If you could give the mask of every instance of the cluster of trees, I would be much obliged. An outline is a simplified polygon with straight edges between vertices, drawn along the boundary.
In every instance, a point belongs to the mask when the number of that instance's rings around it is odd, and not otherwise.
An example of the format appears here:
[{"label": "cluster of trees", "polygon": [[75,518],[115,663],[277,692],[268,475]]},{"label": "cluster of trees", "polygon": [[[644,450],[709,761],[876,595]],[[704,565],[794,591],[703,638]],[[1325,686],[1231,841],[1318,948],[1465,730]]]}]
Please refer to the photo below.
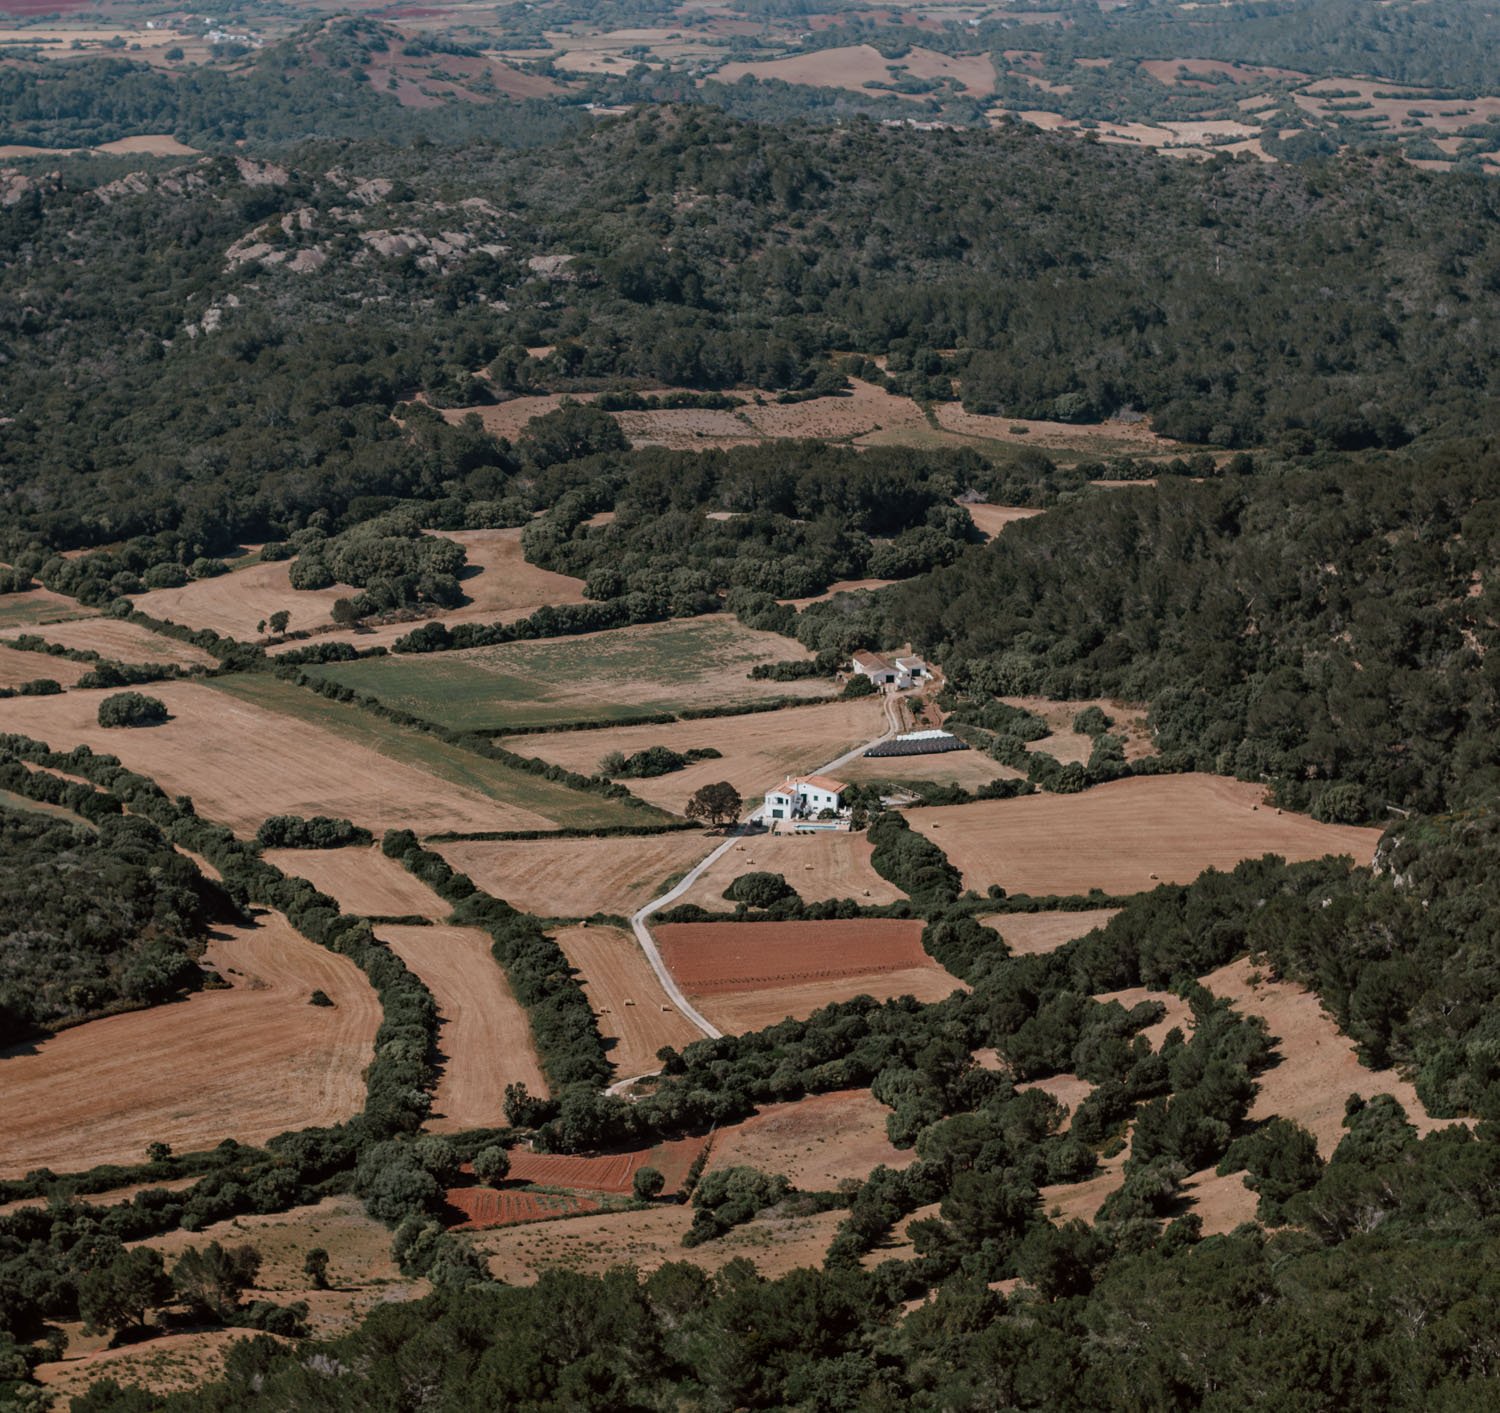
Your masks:
[{"label": "cluster of trees", "polygon": [[425,602],[452,608],[464,598],[459,581],[467,561],[463,545],[452,539],[422,533],[418,514],[407,508],[376,516],[330,538],[310,529],[296,536],[297,555],[289,571],[293,589],[316,590],[343,583],[363,590],[355,598],[336,602],[334,618],[350,621]]},{"label": "cluster of trees", "polygon": [[147,727],[163,724],[171,718],[166,704],[160,699],[140,692],[128,691],[107,697],[100,701],[96,712],[98,724],[103,727]]},{"label": "cluster of trees", "polygon": [[883,624],[876,635],[907,640],[944,665],[951,683],[982,701],[997,693],[1148,701],[1157,742],[1173,763],[1277,781],[1278,802],[1346,823],[1382,816],[1384,802],[1427,810],[1491,798],[1500,786],[1499,726],[1485,662],[1495,634],[1488,569],[1496,554],[1495,450],[1479,442],[1379,464],[1342,461],[1323,467],[1199,485],[1180,481],[1071,502],[1008,530],[993,545],[913,584],[868,597],[862,614]]},{"label": "cluster of trees", "polygon": [[0,1045],[10,1045],[47,1028],[117,1008],[155,1004],[199,987],[204,976],[194,959],[202,952],[210,922],[228,901],[143,818],[104,815],[90,828],[49,816],[0,807]]},{"label": "cluster of trees", "polygon": [[608,753],[600,762],[599,774],[612,779],[637,779],[652,778],[681,770],[690,764],[707,759],[719,759],[722,753],[713,747],[692,748],[683,753],[658,744],[627,756],[619,750]]},{"label": "cluster of trees", "polygon": [[264,849],[285,848],[321,849],[370,844],[374,840],[370,831],[354,824],[347,819],[319,815],[309,817],[277,815],[268,817],[257,829],[256,843]]}]

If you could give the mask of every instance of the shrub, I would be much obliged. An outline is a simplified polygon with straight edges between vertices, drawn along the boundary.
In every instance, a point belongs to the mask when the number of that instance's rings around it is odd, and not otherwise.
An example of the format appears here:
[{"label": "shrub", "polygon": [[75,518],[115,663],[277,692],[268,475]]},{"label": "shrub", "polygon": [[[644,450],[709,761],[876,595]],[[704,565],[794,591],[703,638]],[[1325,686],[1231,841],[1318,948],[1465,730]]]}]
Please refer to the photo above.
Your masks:
[{"label": "shrub", "polygon": [[508,1177],[511,1165],[507,1150],[497,1143],[480,1148],[473,1161],[474,1174],[482,1182],[491,1186],[497,1186]]},{"label": "shrub", "polygon": [[781,900],[795,895],[795,891],[782,874],[766,871],[755,871],[740,875],[725,889],[722,896],[729,900],[757,908],[768,908]]},{"label": "shrub", "polygon": [[139,727],[163,724],[171,718],[164,701],[138,692],[119,693],[106,698],[99,705],[97,716],[98,724],[103,727]]}]

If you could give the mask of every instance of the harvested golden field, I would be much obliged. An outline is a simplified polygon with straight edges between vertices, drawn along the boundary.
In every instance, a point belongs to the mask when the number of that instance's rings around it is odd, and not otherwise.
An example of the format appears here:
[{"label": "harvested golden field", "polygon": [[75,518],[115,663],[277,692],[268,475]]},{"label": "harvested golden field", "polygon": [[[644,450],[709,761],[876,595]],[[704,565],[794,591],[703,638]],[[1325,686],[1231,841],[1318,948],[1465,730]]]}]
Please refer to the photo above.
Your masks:
[{"label": "harvested golden field", "polygon": [[42,635],[46,641],[74,649],[96,651],[103,657],[126,663],[167,663],[187,668],[195,666],[213,667],[217,660],[202,649],[124,620],[106,617],[74,620],[52,626]]},{"label": "harvested golden field", "polygon": [[318,590],[294,590],[289,583],[290,561],[258,562],[216,577],[192,581],[182,587],[152,590],[133,599],[137,609],[152,616],[196,628],[209,628],[240,640],[253,641],[265,632],[260,625],[279,609],[290,612],[290,630],[310,629],[330,624],[334,601],[360,592],[344,584]]},{"label": "harvested golden field", "polygon": [[820,1266],[844,1212],[832,1211],[805,1217],[764,1217],[735,1228],[718,1239],[690,1249],[680,1243],[692,1221],[692,1208],[673,1204],[643,1210],[593,1214],[550,1222],[500,1228],[472,1237],[474,1246],[488,1257],[491,1275],[511,1284],[532,1285],[543,1268],[555,1266],[590,1274],[601,1274],[615,1265],[630,1264],[646,1274],[667,1263],[688,1262],[712,1272],[739,1258],[748,1258],[766,1278],[776,1278],[798,1268]]},{"label": "harvested golden field", "polygon": [[[680,813],[689,797],[704,784],[724,780],[730,781],[747,801],[746,812],[758,805],[765,791],[795,772],[812,770],[881,732],[885,718],[879,697],[867,697],[762,712],[652,725],[620,726],[597,730],[527,735],[502,744],[586,774],[596,771],[603,756],[617,750],[629,756],[656,744],[684,753],[693,749],[713,748],[722,754],[655,779],[621,780],[634,794],[664,809]],[[827,684],[815,682],[815,687],[826,692]],[[786,688],[800,684],[768,684]]]},{"label": "harvested golden field", "polygon": [[[92,1021],[30,1046],[15,1047],[1,1057],[7,1102],[0,1120],[0,1176],[12,1177],[42,1165],[63,1173],[103,1162],[140,1162],[148,1143],[162,1140],[181,1152],[209,1147],[228,1137],[255,1144],[286,1130],[339,1122],[361,1109],[364,1100],[363,1071],[370,1060],[381,1012],[373,989],[352,962],[301,938],[280,915],[266,913],[253,925],[222,928],[206,951],[204,961],[232,984],[228,989],[197,993],[183,1002]],[[335,1003],[332,1008],[307,1004],[313,990],[322,989]]]},{"label": "harvested golden field", "polygon": [[962,506],[969,514],[977,529],[989,539],[993,539],[1009,525],[1045,513],[1038,508],[1006,506],[983,503],[966,503]]},{"label": "harvested golden field", "polygon": [[593,925],[562,928],[552,934],[574,968],[595,1013],[617,1079],[631,1078],[660,1069],[657,1052],[666,1045],[679,1049],[703,1037],[696,1026],[680,1014],[668,998],[633,934],[627,929]]},{"label": "harvested golden field", "polygon": [[694,830],[662,834],[597,838],[492,841],[468,840],[431,844],[456,870],[468,874],[482,890],[503,898],[520,910],[543,916],[586,917],[600,912],[627,916],[662,891],[666,880],[686,872],[721,841]]},{"label": "harvested golden field", "polygon": [[1110,733],[1122,741],[1126,759],[1131,762],[1158,753],[1147,723],[1148,707],[1101,698],[1060,701],[1039,697],[1014,696],[1001,698],[1006,704],[1034,713],[1047,723],[1051,734],[1026,744],[1028,749],[1046,752],[1064,763],[1087,763],[1093,748],[1093,738],[1073,730],[1073,721],[1086,707],[1097,707],[1111,720]]},{"label": "harvested golden field", "polygon": [[904,76],[931,79],[952,79],[961,91],[972,97],[985,97],[993,91],[996,81],[994,66],[986,55],[952,56],[913,45],[902,60],[890,61],[870,44],[814,51],[778,60],[730,63],[721,67],[714,77],[731,84],[747,73],[763,80],[777,79],[787,83],[846,88],[861,93],[881,92],[869,85],[893,83]]},{"label": "harvested golden field", "polygon": [[[409,757],[397,755],[407,738],[387,723],[270,678],[225,678],[218,687],[202,683],[153,683],[150,693],[166,703],[173,719],[160,727],[108,730],[97,725],[98,703],[107,692],[74,690],[61,697],[0,700],[0,730],[22,732],[63,750],[81,743],[118,756],[128,767],[152,778],[169,794],[189,794],[202,814],[248,837],[270,814],[327,814],[347,817],[379,833],[388,828],[410,827],[423,832],[446,829],[550,828],[550,818],[457,784],[438,756],[443,743],[411,732]],[[354,727],[369,726],[371,746],[232,694],[230,688],[291,700],[306,696],[309,710],[331,710]],[[472,762],[476,788],[488,777],[490,762],[459,752]],[[434,769],[423,769],[431,752]]]},{"label": "harvested golden field", "polygon": [[876,905],[898,901],[907,895],[877,874],[871,864],[872,846],[864,833],[826,832],[822,833],[764,835],[738,843],[712,864],[679,901],[714,911],[732,912],[736,905],[722,897],[724,890],[742,873],[767,871],[781,874],[807,903],[852,897],[863,904]]},{"label": "harvested golden field", "polygon": [[1094,909],[1082,911],[1058,911],[1027,914],[990,914],[981,916],[978,920],[1000,933],[1013,955],[1022,956],[1047,953],[1105,924],[1117,914],[1118,909]]},{"label": "harvested golden field", "polygon": [[301,877],[338,902],[341,911],[353,915],[446,917],[451,910],[436,893],[399,863],[385,856],[377,844],[366,847],[358,846],[324,849],[266,849],[263,859],[289,875]]},{"label": "harvested golden field", "polygon": [[982,890],[997,883],[1012,893],[1072,895],[1094,888],[1119,895],[1148,890],[1161,882],[1187,883],[1209,867],[1227,870],[1242,860],[1273,852],[1294,861],[1348,853],[1361,866],[1370,862],[1380,829],[1325,824],[1263,804],[1263,788],[1232,779],[1196,774],[1130,777],[1071,795],[1044,794],[911,811],[911,826],[937,843],[963,875],[966,887]]},{"label": "harvested golden field", "polygon": [[90,664],[42,653],[9,648],[0,643],[0,687],[17,687],[36,680],[50,679],[65,687],[75,682],[90,669]]},{"label": "harvested golden field", "polygon": [[440,1020],[438,1043],[441,1069],[428,1128],[438,1133],[504,1125],[503,1098],[506,1084],[523,1082],[533,1094],[546,1094],[549,1088],[536,1053],[527,1016],[512,993],[501,966],[492,955],[492,939],[479,929],[442,926],[380,925],[375,934],[394,950],[435,996]]},{"label": "harvested golden field", "polygon": [[809,1096],[797,1101],[767,1105],[750,1118],[717,1131],[713,1142],[711,1167],[750,1165],[766,1172],[783,1174],[801,1191],[835,1190],[842,1182],[864,1179],[878,1165],[902,1170],[915,1160],[915,1151],[897,1149],[887,1138],[886,1120],[890,1111],[865,1088]]},{"label": "harvested golden field", "polygon": [[889,781],[898,785],[907,782],[953,785],[975,791],[998,779],[1022,779],[1022,772],[994,760],[983,751],[973,749],[924,755],[879,757],[861,757],[839,768],[838,777],[850,783]]},{"label": "harvested golden field", "polygon": [[876,590],[890,586],[899,581],[882,579],[866,578],[836,581],[820,594],[796,599],[780,600],[800,610],[811,604],[825,601],[842,593],[850,593]]}]

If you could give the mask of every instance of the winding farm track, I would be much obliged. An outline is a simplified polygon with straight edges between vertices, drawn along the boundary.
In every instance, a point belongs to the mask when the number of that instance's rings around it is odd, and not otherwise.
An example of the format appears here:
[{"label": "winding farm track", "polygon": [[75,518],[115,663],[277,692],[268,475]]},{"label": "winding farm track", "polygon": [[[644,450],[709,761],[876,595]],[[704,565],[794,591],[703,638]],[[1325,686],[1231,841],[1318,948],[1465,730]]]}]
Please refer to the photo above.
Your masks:
[{"label": "winding farm track", "polygon": [[[665,962],[648,925],[648,919],[683,896],[710,866],[725,854],[760,817],[762,805],[751,812],[741,827],[728,834],[723,843],[698,863],[669,890],[648,902],[631,917],[631,927],[637,941],[667,995],[680,1012],[708,1038],[720,1038],[723,1033],[695,1008],[682,991]],[[885,694],[884,701],[886,728],[880,735],[847,751],[809,773],[822,774],[836,770],[898,732],[902,725],[898,698],[893,694]],[[648,1076],[643,1075],[621,1080],[610,1086],[607,1093],[621,1093],[637,1080]]]}]

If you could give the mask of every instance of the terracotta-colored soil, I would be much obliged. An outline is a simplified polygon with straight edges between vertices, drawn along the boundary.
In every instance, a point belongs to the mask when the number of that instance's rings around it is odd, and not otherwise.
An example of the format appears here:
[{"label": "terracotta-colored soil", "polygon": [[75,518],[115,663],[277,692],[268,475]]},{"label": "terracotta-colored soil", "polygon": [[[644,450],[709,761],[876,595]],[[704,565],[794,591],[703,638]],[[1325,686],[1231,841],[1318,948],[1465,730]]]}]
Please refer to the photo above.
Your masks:
[{"label": "terracotta-colored soil", "polygon": [[832,1190],[847,1180],[863,1180],[878,1165],[902,1170],[915,1160],[915,1151],[894,1148],[886,1134],[886,1120],[890,1110],[864,1089],[809,1096],[798,1101],[768,1105],[750,1118],[716,1131],[710,1168],[745,1165],[784,1175],[802,1191]]},{"label": "terracotta-colored soil", "polygon": [[442,926],[381,925],[375,930],[432,992],[441,1018],[438,1039],[441,1069],[428,1128],[438,1132],[456,1132],[472,1128],[504,1125],[503,1092],[509,1083],[523,1083],[535,1095],[549,1092],[534,1045],[528,1017],[512,993],[500,966],[493,956],[491,937],[477,929]]},{"label": "terracotta-colored soil", "polygon": [[173,719],[160,727],[106,730],[97,723],[98,704],[108,692],[76,690],[55,698],[18,697],[0,702],[0,730],[21,732],[64,750],[81,743],[118,756],[129,767],[153,778],[168,793],[190,795],[202,814],[249,836],[266,817],[277,814],[346,816],[378,833],[390,828],[411,827],[425,832],[440,829],[548,828],[552,822],[529,809],[493,800],[445,781],[419,768],[305,721],[299,721],[202,683],[152,683],[149,693],[166,703]]},{"label": "terracotta-colored soil", "polygon": [[1378,829],[1328,825],[1263,804],[1262,788],[1215,775],[1192,774],[1127,778],[1071,795],[1043,795],[911,811],[911,826],[937,843],[962,872],[966,887],[982,890],[997,882],[1013,894],[1081,894],[1095,887],[1116,895],[1148,890],[1160,882],[1188,883],[1209,866],[1227,870],[1242,860],[1273,852],[1294,861],[1344,853],[1367,865],[1381,834]]},{"label": "terracotta-colored soil", "polygon": [[658,1070],[657,1052],[666,1045],[679,1049],[702,1037],[699,1029],[671,1003],[631,932],[620,928],[593,926],[558,929],[553,935],[574,967],[595,1015],[617,1078],[630,1078]]},{"label": "terracotta-colored soil", "polygon": [[617,750],[629,755],[653,745],[663,745],[680,752],[712,746],[722,755],[654,779],[620,781],[636,795],[662,808],[681,814],[689,797],[704,784],[728,779],[747,801],[746,814],[759,803],[765,791],[779,784],[789,773],[810,770],[880,733],[885,720],[879,698],[861,698],[778,710],[654,725],[612,727],[602,730],[551,733],[508,739],[507,746],[587,774],[596,771],[603,755]]},{"label": "terracotta-colored soil", "polygon": [[756,989],[766,984],[805,982],[914,967],[930,960],[920,945],[921,919],[859,919],[841,921],[754,923],[674,923],[652,928],[665,960],[681,987],[696,995]]},{"label": "terracotta-colored soil", "polygon": [[451,910],[434,892],[399,863],[386,857],[377,845],[327,849],[272,849],[264,852],[264,860],[287,874],[303,878],[339,903],[341,910],[353,915],[446,917]]},{"label": "terracotta-colored soil", "polygon": [[803,1017],[825,1005],[866,993],[880,1000],[909,993],[922,1001],[940,1000],[962,986],[927,956],[920,947],[921,920],[863,919],[827,922],[663,924],[652,929],[672,974],[709,1019],[729,1033],[758,1029],[790,1016]]},{"label": "terracotta-colored soil", "polygon": [[617,1265],[631,1265],[646,1274],[669,1262],[687,1262],[714,1272],[735,1259],[748,1258],[766,1278],[775,1278],[799,1267],[819,1267],[844,1212],[836,1210],[805,1217],[775,1217],[757,1220],[733,1229],[722,1237],[693,1248],[683,1248],[681,1239],[693,1222],[692,1208],[671,1203],[642,1211],[620,1211],[543,1224],[498,1229],[474,1237],[476,1247],[488,1255],[491,1275],[512,1284],[532,1284],[543,1268],[556,1266],[597,1275]]},{"label": "terracotta-colored soil", "polygon": [[[230,989],[201,992],[180,1003],[94,1021],[0,1055],[6,1102],[0,1117],[0,1176],[16,1176],[41,1165],[64,1173],[104,1163],[140,1161],[149,1142],[161,1140],[180,1152],[209,1147],[228,1137],[255,1144],[286,1130],[339,1122],[362,1108],[365,1071],[381,1013],[373,990],[352,962],[303,939],[278,914],[263,914],[257,925],[223,928],[203,958],[232,984]],[[336,1003],[332,1008],[307,1004],[312,991],[320,988]]]},{"label": "terracotta-colored soil", "polygon": [[[689,1137],[631,1151],[590,1156],[535,1153],[525,1149],[512,1149],[510,1180],[544,1186],[618,1195],[630,1194],[635,1173],[646,1167],[656,1168],[666,1180],[665,1194],[671,1195],[679,1191],[692,1165],[710,1141],[705,1137]],[[716,1146],[714,1161],[718,1162]]]},{"label": "terracotta-colored soil", "polygon": [[[185,668],[194,666],[213,667],[217,661],[205,650],[125,620],[101,617],[76,620],[49,626],[40,636],[49,642],[75,649],[96,651],[106,658],[128,663],[156,663],[175,664]],[[2,634],[8,636],[29,630],[18,629]],[[82,664],[79,671],[88,671],[88,664]]]},{"label": "terracotta-colored soil", "polygon": [[733,912],[737,905],[722,896],[726,888],[741,874],[766,871],[781,874],[806,902],[853,898],[864,904],[879,905],[904,899],[905,894],[880,876],[871,865],[872,846],[864,833],[828,832],[822,833],[760,836],[735,845],[711,865],[681,899],[684,904],[695,904],[711,911]]},{"label": "terracotta-colored soil", "polygon": [[17,687],[33,681],[50,679],[65,687],[69,686],[90,670],[90,664],[37,652],[13,649],[0,645],[0,687]]},{"label": "terracotta-colored soil", "polygon": [[990,914],[979,917],[979,921],[999,932],[1014,956],[1024,956],[1050,952],[1070,941],[1106,924],[1119,909],[1096,909],[1076,912],[1046,912],[1030,914]]},{"label": "terracotta-colored soil", "polygon": [[482,1230],[599,1211],[600,1203],[594,1198],[569,1194],[545,1194],[511,1190],[501,1190],[480,1186],[449,1189],[445,1196],[448,1206],[464,1216],[452,1229],[464,1231]]},{"label": "terracotta-colored soil", "polygon": [[456,841],[431,845],[456,869],[470,876],[479,887],[522,910],[543,916],[586,917],[598,912],[628,915],[662,891],[667,879],[684,873],[721,842],[717,837],[688,831],[668,834],[597,838],[500,841]]}]

